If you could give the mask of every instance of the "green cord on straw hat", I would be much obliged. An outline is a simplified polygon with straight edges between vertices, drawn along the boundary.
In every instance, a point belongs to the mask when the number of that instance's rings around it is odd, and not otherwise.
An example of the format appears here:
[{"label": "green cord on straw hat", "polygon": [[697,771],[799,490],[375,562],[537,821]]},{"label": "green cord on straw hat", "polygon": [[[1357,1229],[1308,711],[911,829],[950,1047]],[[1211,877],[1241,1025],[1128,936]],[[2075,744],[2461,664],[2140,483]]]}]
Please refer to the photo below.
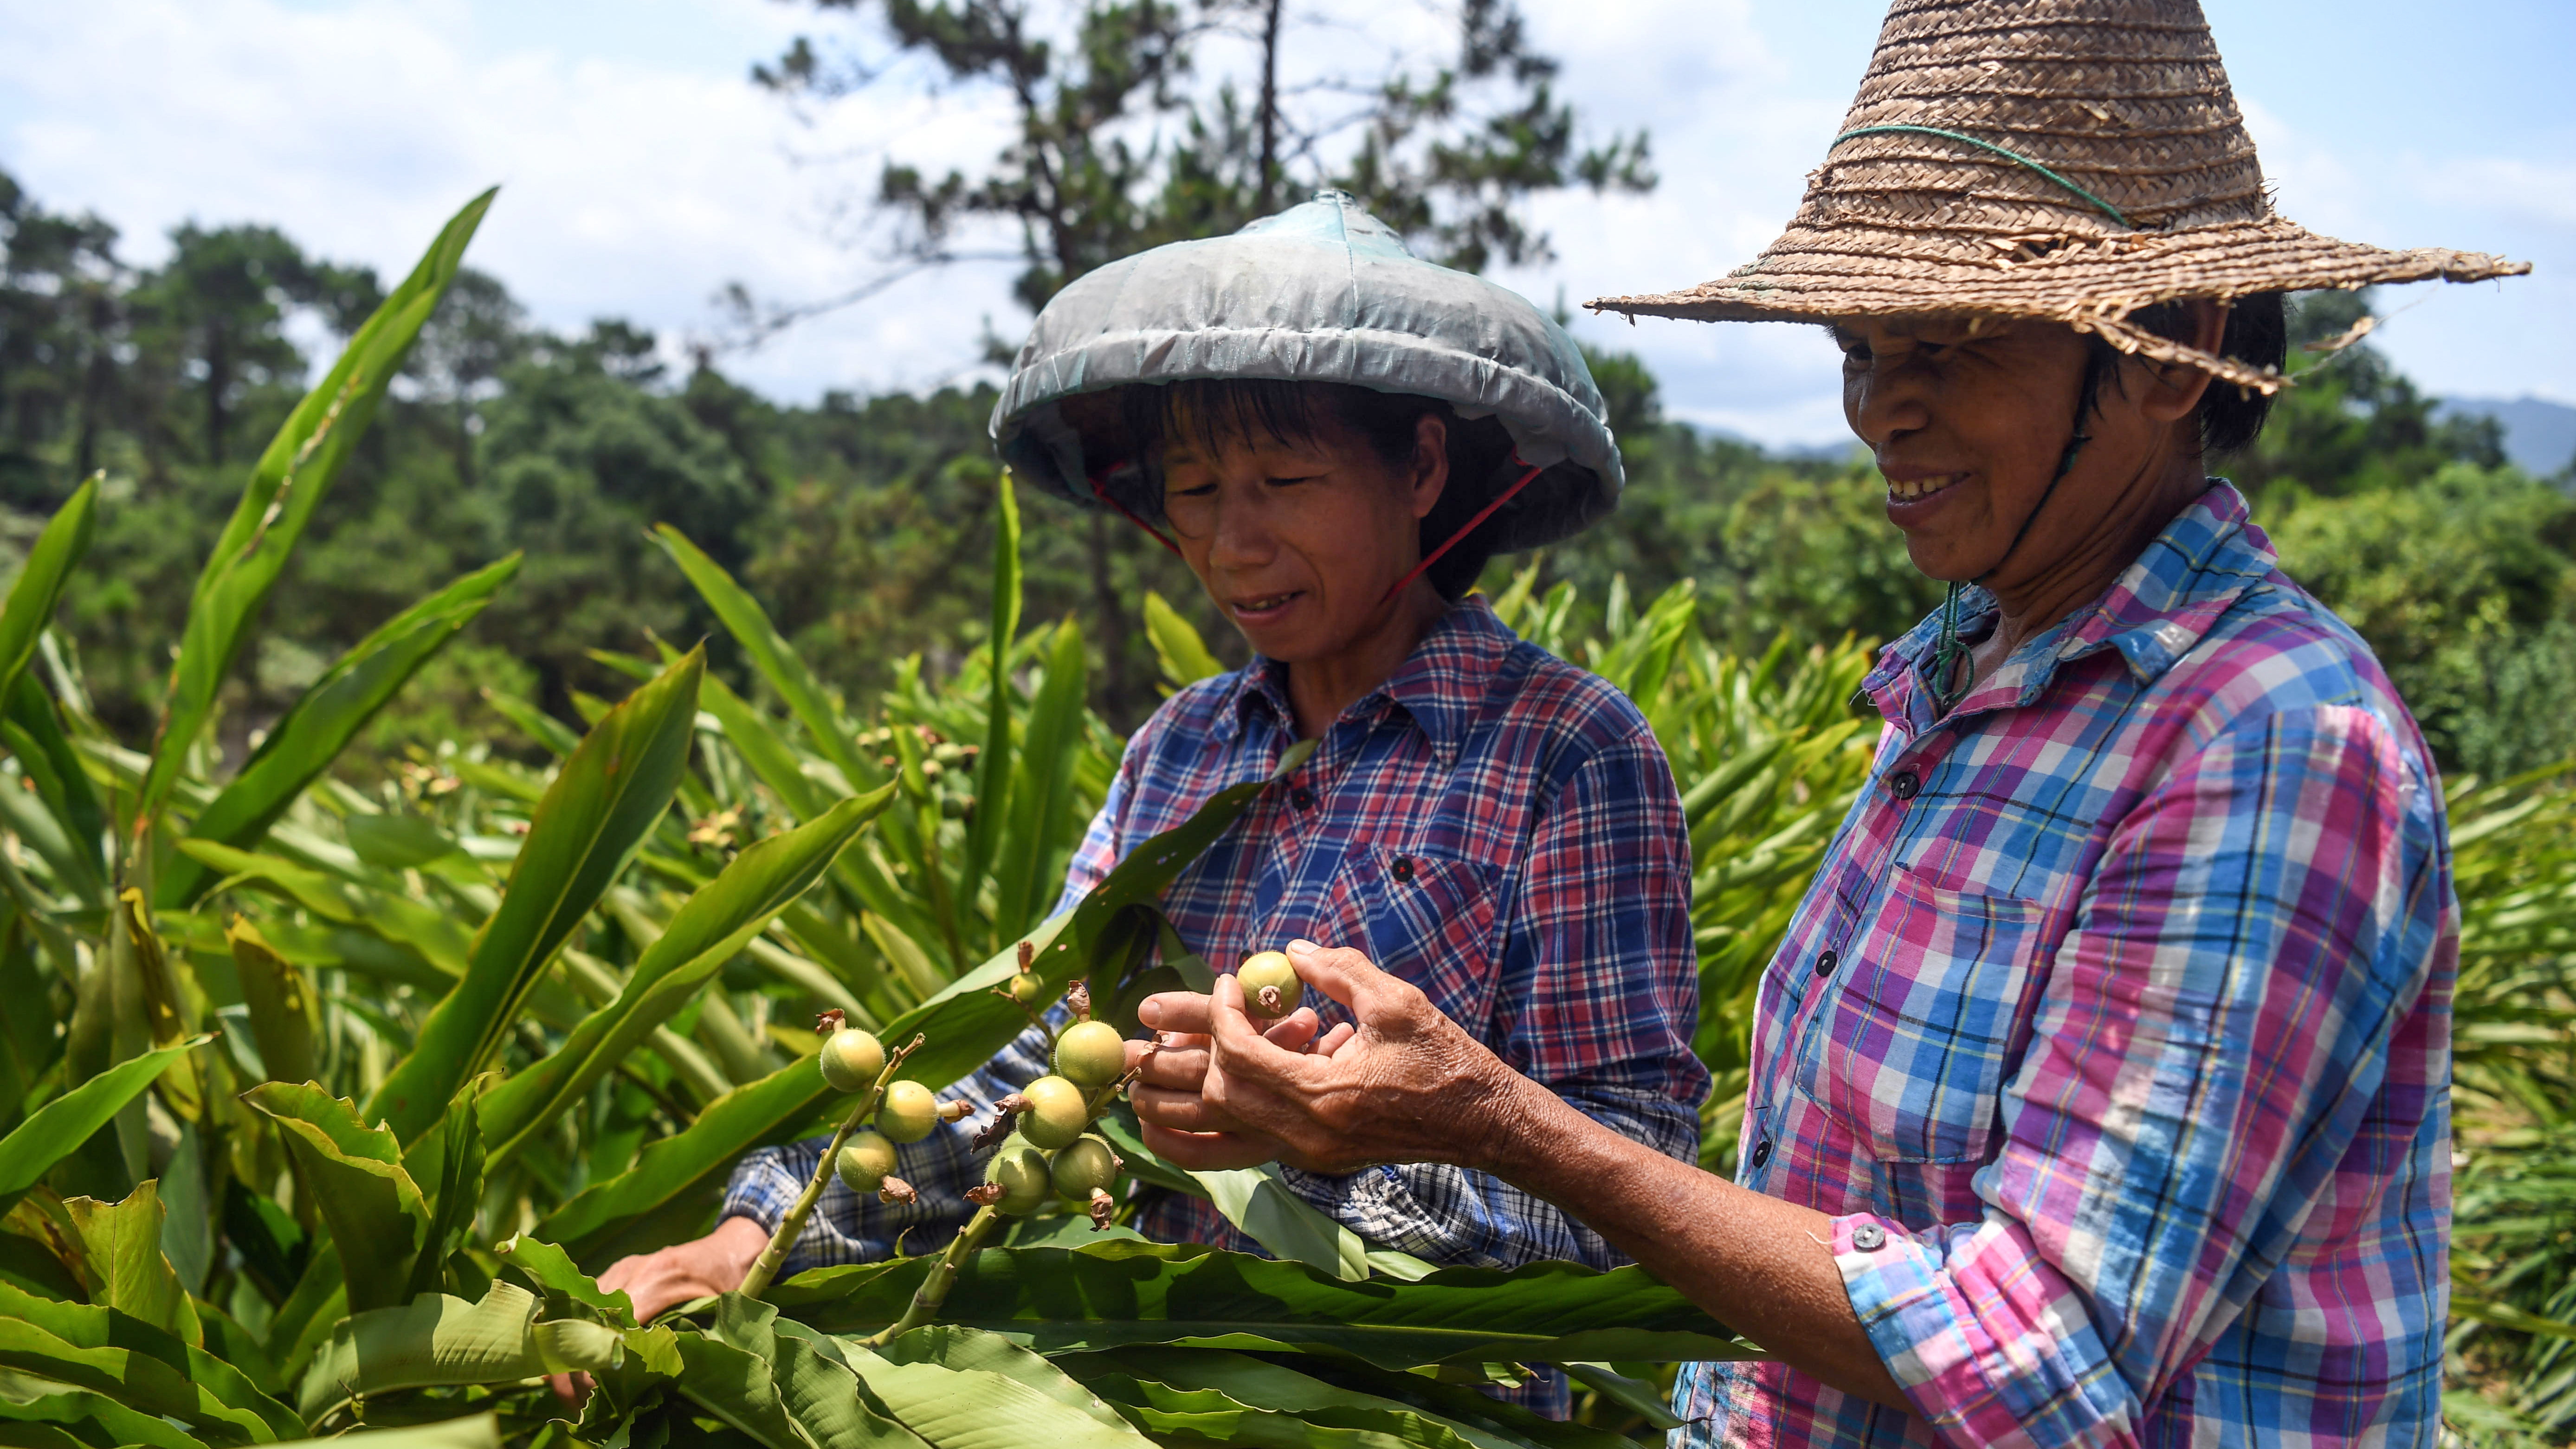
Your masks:
[{"label": "green cord on straw hat", "polygon": [[1841,133],[1829,144],[1828,151],[1850,139],[1875,134],[1921,134],[1962,142],[2012,161],[2038,174],[2097,208],[2122,227],[2133,226],[2119,210],[2092,192],[2038,161],[1991,142],[1959,132],[1921,125],[1890,124],[1864,127]]}]

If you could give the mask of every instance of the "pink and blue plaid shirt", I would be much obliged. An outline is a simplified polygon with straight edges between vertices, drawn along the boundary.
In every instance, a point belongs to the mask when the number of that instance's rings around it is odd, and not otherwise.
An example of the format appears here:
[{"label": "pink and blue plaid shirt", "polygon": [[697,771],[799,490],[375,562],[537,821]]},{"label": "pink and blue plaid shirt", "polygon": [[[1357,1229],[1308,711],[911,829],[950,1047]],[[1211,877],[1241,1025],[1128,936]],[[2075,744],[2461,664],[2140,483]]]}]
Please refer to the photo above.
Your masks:
[{"label": "pink and blue plaid shirt", "polygon": [[[1641,714],[1614,686],[1516,638],[1481,597],[1453,605],[1390,680],[1344,710],[1294,776],[1264,794],[1167,892],[1162,905],[1182,937],[1219,969],[1297,937],[1364,950],[1379,967],[1406,979],[1504,1059],[1615,1131],[1693,1161],[1708,1074],[1689,1046],[1699,1013],[1696,963],[1688,911],[1692,861],[1671,768]],[[1069,869],[1064,903],[1070,907],[1131,847],[1180,823],[1221,788],[1269,776],[1296,735],[1282,666],[1262,660],[1175,693],[1131,739],[1106,801]],[[1488,1175],[1440,1165],[1392,1165],[1332,1176],[1282,1169],[1291,1189],[1368,1239],[1443,1264],[1506,1267],[1551,1258],[1611,1266],[1625,1260],[1571,1215]],[[1043,1044],[1033,1033],[949,1093],[975,1103],[976,1118],[898,1149],[898,1174],[920,1190],[920,1203],[891,1209],[829,1182],[789,1269],[882,1258],[908,1229],[910,1251],[935,1248],[970,1215],[961,1193],[981,1178],[968,1136],[998,1098],[1046,1072]],[[820,1139],[749,1153],[732,1176],[724,1211],[773,1226],[815,1169]],[[1159,1193],[1136,1222],[1151,1237],[1259,1251],[1202,1200]],[[1566,1387],[1551,1373],[1521,1401],[1563,1414]],[[1348,1018],[1336,1003],[1314,999],[1327,1024]]]},{"label": "pink and blue plaid shirt", "polygon": [[[1936,718],[1920,673],[1937,637],[1931,620],[1892,646],[1863,687],[1886,721],[1871,780],[1841,829],[1760,988],[1740,1182],[1835,1215],[1832,1246],[1854,1310],[1916,1412],[1877,1408],[1777,1364],[1690,1365],[1676,1389],[1677,1444],[2232,1445],[2431,1444],[2438,1432],[2449,1210],[2449,1035],[2458,925],[2438,783],[2412,719],[2361,639],[2285,577],[2237,491],[2220,481],[2161,535],[2098,602],[2022,646],[1946,718]],[[1991,629],[1992,600],[1972,593],[1971,638]]]}]

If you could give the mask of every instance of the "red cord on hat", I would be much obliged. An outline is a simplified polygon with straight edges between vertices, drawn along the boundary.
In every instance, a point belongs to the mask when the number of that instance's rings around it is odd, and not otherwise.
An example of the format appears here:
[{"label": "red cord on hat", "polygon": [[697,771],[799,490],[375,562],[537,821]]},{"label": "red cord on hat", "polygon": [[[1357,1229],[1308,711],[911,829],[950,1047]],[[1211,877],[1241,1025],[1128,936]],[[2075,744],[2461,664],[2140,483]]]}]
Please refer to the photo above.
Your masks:
[{"label": "red cord on hat", "polygon": [[1186,564],[1188,559],[1176,543],[1130,510],[1103,487],[1102,477],[1095,475],[1087,479],[1096,498],[1107,504],[1134,525],[1145,532]]},{"label": "red cord on hat", "polygon": [[[1396,597],[1474,530],[1545,471],[1542,466],[1529,466],[1524,474],[1430,553],[1412,570],[1395,584],[1381,599],[1382,604]],[[1513,461],[1520,461],[1515,452]]]}]

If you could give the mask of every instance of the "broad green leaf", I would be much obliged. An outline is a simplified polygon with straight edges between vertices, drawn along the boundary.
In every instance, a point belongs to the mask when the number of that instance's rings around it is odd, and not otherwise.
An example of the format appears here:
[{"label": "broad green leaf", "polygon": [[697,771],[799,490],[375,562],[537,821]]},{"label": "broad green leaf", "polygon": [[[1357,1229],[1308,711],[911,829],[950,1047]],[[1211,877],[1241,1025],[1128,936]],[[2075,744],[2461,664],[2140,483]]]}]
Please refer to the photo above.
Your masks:
[{"label": "broad green leaf", "polygon": [[57,1163],[77,1149],[155,1081],[178,1057],[212,1040],[212,1036],[199,1036],[119,1063],[34,1112],[0,1141],[0,1212],[5,1212]]},{"label": "broad green leaf", "polygon": [[1166,680],[1176,689],[1225,672],[1225,667],[1207,647],[1200,633],[1157,592],[1148,589],[1143,606],[1146,631]]},{"label": "broad green leaf", "polygon": [[342,1321],[303,1378],[298,1405],[309,1422],[358,1397],[397,1389],[511,1383],[552,1373],[607,1370],[623,1357],[624,1343],[615,1329],[579,1319],[536,1321],[540,1300],[524,1288],[497,1280],[478,1303],[442,1294],[424,1295],[404,1305],[357,1313]]},{"label": "broad green leaf", "polygon": [[799,821],[810,821],[822,808],[822,792],[805,775],[793,750],[749,703],[743,700],[720,677],[709,676],[700,703],[717,720],[727,740],[751,768],[756,778],[769,787]]},{"label": "broad green leaf", "polygon": [[997,926],[1006,936],[1028,930],[1044,912],[1059,885],[1057,823],[1066,813],[1071,799],[1073,760],[1079,744],[1087,677],[1081,634],[1069,618],[1058,625],[1048,649],[1043,681],[1030,709],[1011,788],[1008,831],[997,844]]},{"label": "broad green leaf", "polygon": [[786,1409],[770,1360],[710,1337],[690,1333],[677,1339],[684,1368],[673,1388],[717,1420],[766,1449],[819,1449],[819,1443],[802,1433]]},{"label": "broad green leaf", "polygon": [[0,699],[7,698],[35,655],[41,635],[51,626],[61,592],[88,549],[94,526],[97,499],[103,472],[84,481],[56,512],[29,549],[0,615]]},{"label": "broad green leaf", "polygon": [[31,673],[23,673],[8,695],[6,717],[0,717],[0,743],[6,743],[36,793],[36,803],[13,802],[10,824],[62,874],[62,884],[92,906],[106,902],[106,814],[78,752],[63,729],[56,704]]},{"label": "broad green leaf", "polygon": [[82,1237],[87,1262],[95,1284],[89,1300],[99,1306],[114,1309],[193,1344],[203,1345],[203,1330],[187,1294],[161,1247],[165,1213],[154,1181],[146,1181],[120,1203],[106,1204],[84,1197],[69,1198],[64,1204]]},{"label": "broad green leaf", "polygon": [[273,1446],[273,1449],[337,1449],[350,1445],[364,1445],[366,1449],[502,1449],[503,1441],[496,1416],[486,1413],[436,1423],[389,1429],[365,1430],[324,1439],[298,1440]]},{"label": "broad green leaf", "polygon": [[[1117,1241],[1077,1250],[1049,1248],[985,1249],[967,1259],[945,1303],[942,1321],[1003,1334],[1043,1354],[1145,1344],[1341,1353],[1392,1367],[1458,1362],[1659,1361],[1748,1357],[1748,1351],[1687,1299],[1633,1267],[1602,1273],[1566,1263],[1538,1263],[1514,1270],[1445,1269],[1412,1283],[1348,1283],[1299,1264],[1190,1246]],[[888,1264],[807,1272],[771,1290],[782,1311],[828,1333],[869,1333],[898,1318],[932,1260],[912,1259]]]},{"label": "broad green leaf", "polygon": [[1349,1282],[1370,1277],[1369,1247],[1359,1235],[1291,1192],[1274,1165],[1256,1168],[1191,1173],[1217,1211],[1277,1257],[1299,1261]]},{"label": "broad green leaf", "polygon": [[367,931],[424,959],[444,976],[427,984],[444,987],[466,970],[473,939],[454,916],[435,907],[386,891],[371,889],[275,855],[254,852],[192,838],[179,844],[181,854],[223,873],[219,886],[250,885],[260,887],[323,919]]},{"label": "broad green leaf", "polygon": [[[780,1332],[775,1310],[765,1303],[728,1293],[719,1299],[708,1341],[740,1352],[768,1366],[779,1410],[806,1440],[818,1446],[884,1445],[889,1449],[923,1449],[924,1440],[886,1412],[886,1401],[862,1383],[846,1351],[821,1336],[807,1332]],[[694,1393],[694,1387],[684,1374],[681,1390]]]},{"label": "broad green leaf", "polygon": [[419,330],[437,306],[462,262],[463,252],[495,194],[486,190],[453,217],[413,271],[358,330],[322,382],[299,403],[261,457],[196,583],[153,753],[133,810],[137,819],[156,817],[215,707],[217,696],[248,633],[316,509],[364,430]]},{"label": "broad green leaf", "polygon": [[[403,612],[356,644],[307,689],[218,795],[191,823],[190,838],[243,847],[255,845],[284,811],[439,649],[475,618],[519,568],[516,554],[460,579]],[[192,904],[213,878],[204,864],[193,858],[172,860],[156,892],[165,910]]]},{"label": "broad green leaf", "polygon": [[134,1408],[175,1417],[191,1427],[211,1427],[217,1438],[271,1440],[305,1430],[292,1412],[267,1396],[231,1365],[155,1326],[107,1307],[41,1299],[0,1283],[0,1365],[106,1395]]},{"label": "broad green leaf", "polygon": [[1142,1449],[1150,1443],[1125,1422],[1104,1422],[1090,1411],[1067,1402],[1063,1394],[1044,1391],[1019,1376],[976,1367],[952,1367],[931,1359],[903,1362],[883,1358],[856,1344],[844,1344],[845,1351],[869,1389],[908,1428],[938,1449],[1014,1449],[1030,1445],[1060,1446],[1064,1449]]},{"label": "broad green leaf", "polygon": [[1527,1415],[1512,1430],[1444,1415],[1414,1403],[1365,1392],[1278,1364],[1227,1351],[1138,1348],[1064,1357],[1063,1369],[1125,1406],[1149,1427],[1165,1433],[1188,1432],[1234,1444],[1405,1444],[1437,1449],[1530,1449],[1567,1442],[1617,1449],[1631,1442],[1613,1434],[1571,1426],[1538,1427],[1544,1422]]},{"label": "broad green leaf", "polygon": [[243,1099],[275,1120],[296,1164],[299,1183],[311,1193],[338,1247],[353,1312],[379,1309],[400,1302],[417,1256],[427,1242],[433,1216],[421,1190],[404,1168],[399,1144],[390,1130],[362,1124],[354,1105],[316,1086],[271,1081],[245,1093]]},{"label": "broad green leaf", "polygon": [[425,1294],[441,1285],[449,1255],[470,1230],[481,1203],[485,1175],[485,1159],[474,1092],[470,1086],[451,1100],[438,1131],[423,1134],[405,1155],[403,1170],[425,1189],[430,1215],[421,1250],[415,1258],[404,1298]]},{"label": "broad green leaf", "polygon": [[1578,1361],[1561,1365],[1572,1379],[1644,1419],[1655,1429],[1668,1431],[1681,1427],[1684,1422],[1672,1413],[1666,1397],[1654,1384],[1627,1376],[1608,1364]]},{"label": "broad green leaf", "polygon": [[724,624],[751,664],[804,726],[815,750],[842,772],[852,789],[867,790],[882,782],[883,772],[861,756],[835,705],[803,661],[755,599],[678,529],[667,523],[656,525],[653,535]]},{"label": "broad green leaf", "polygon": [[498,691],[486,691],[484,698],[488,705],[556,756],[567,756],[578,746],[579,738],[568,727],[527,700]]},{"label": "broad green leaf", "polygon": [[[192,1437],[161,1417],[132,1409],[106,1395],[81,1391],[45,1394],[22,1404],[0,1395],[0,1420],[25,1425],[95,1425],[119,1445],[142,1445],[157,1449],[202,1449],[205,1441]],[[66,1434],[56,1443],[86,1449],[91,1440]],[[21,1443],[33,1441],[14,1438],[0,1431],[0,1442]]]},{"label": "broad green leaf", "polygon": [[270,1079],[293,1083],[313,1080],[316,1074],[314,1040],[316,1003],[300,969],[279,956],[251,923],[236,914],[225,934],[248,1011],[254,1041]]},{"label": "broad green leaf", "polygon": [[991,1373],[1016,1382],[1112,1429],[1127,1428],[1119,1414],[1049,1360],[997,1334],[935,1322],[911,1331],[876,1350],[874,1356],[891,1365],[927,1364],[953,1371]]},{"label": "broad green leaf", "polygon": [[393,871],[424,866],[461,851],[460,843],[423,816],[406,813],[352,813],[342,819],[342,828],[352,853],[369,865]]},{"label": "broad green leaf", "polygon": [[512,868],[500,907],[482,929],[463,980],[431,1013],[411,1054],[393,1072],[369,1104],[406,1141],[436,1120],[460,1084],[488,1066],[556,950],[620,872],[670,805],[687,759],[705,656],[694,650],[656,680],[639,688],[597,725],[563,765],[539,806]]},{"label": "broad green leaf", "polygon": [[495,1247],[495,1255],[526,1275],[548,1293],[550,1303],[556,1296],[599,1313],[612,1327],[635,1328],[632,1301],[624,1291],[602,1291],[592,1276],[583,1273],[558,1245],[518,1234]]},{"label": "broad green leaf", "polygon": [[507,1161],[657,1027],[698,995],[707,982],[798,896],[810,888],[892,797],[892,786],[838,804],[810,824],[747,846],[710,885],[691,895],[637,960],[616,1000],[584,1020],[554,1053],[484,1096],[480,1108],[494,1163]]},{"label": "broad green leaf", "polygon": [[975,812],[968,826],[968,857],[960,876],[960,894],[972,900],[993,860],[1000,833],[1008,818],[1008,797],[1012,776],[1012,698],[1009,663],[1023,605],[1019,518],[1012,475],[1006,468],[997,476],[991,613],[987,641],[988,668],[985,736],[977,763]]}]

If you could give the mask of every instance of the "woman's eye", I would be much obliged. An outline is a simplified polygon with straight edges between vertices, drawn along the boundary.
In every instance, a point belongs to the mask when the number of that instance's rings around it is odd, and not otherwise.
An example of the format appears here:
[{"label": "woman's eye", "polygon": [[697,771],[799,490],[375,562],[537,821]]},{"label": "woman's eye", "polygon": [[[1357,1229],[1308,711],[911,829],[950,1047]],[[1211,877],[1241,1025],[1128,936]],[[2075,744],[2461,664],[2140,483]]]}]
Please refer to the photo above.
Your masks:
[{"label": "woman's eye", "polygon": [[1265,480],[1268,485],[1275,487],[1291,486],[1316,481],[1313,474],[1303,476],[1272,476]]},{"label": "woman's eye", "polygon": [[1169,490],[1170,496],[1180,498],[1201,498],[1213,496],[1217,490],[1215,484],[1206,484],[1193,487],[1176,488]]}]

